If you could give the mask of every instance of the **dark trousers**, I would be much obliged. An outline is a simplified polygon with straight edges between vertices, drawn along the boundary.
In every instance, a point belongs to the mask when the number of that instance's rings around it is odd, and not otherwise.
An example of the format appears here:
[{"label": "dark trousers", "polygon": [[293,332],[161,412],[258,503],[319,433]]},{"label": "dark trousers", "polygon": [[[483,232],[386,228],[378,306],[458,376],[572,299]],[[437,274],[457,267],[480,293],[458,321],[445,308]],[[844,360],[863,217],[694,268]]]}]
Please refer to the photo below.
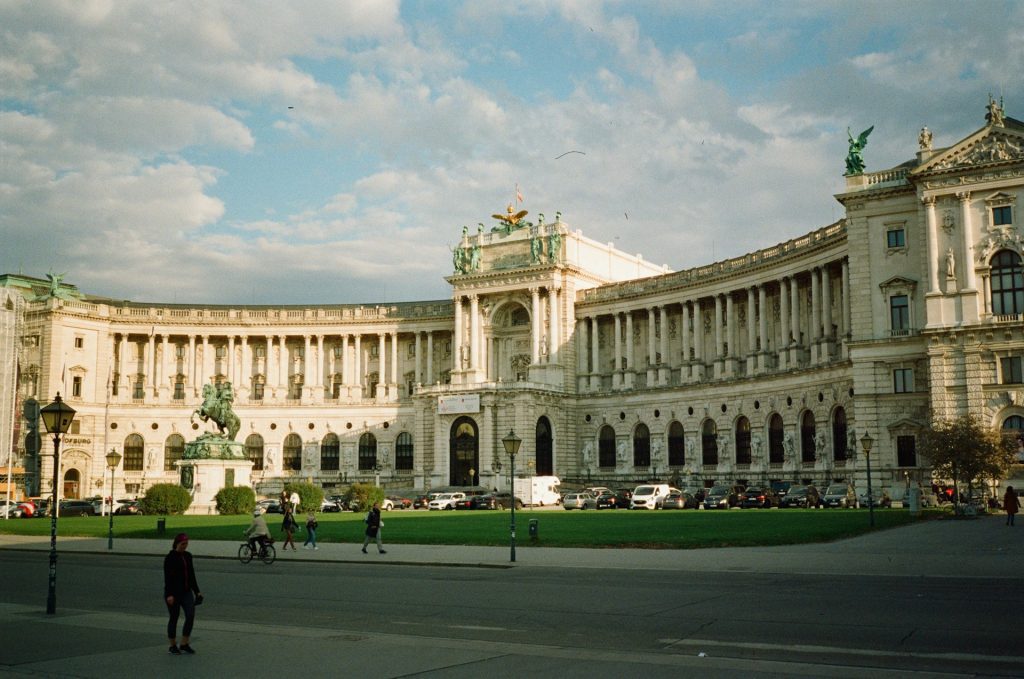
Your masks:
[{"label": "dark trousers", "polygon": [[182,636],[188,637],[191,633],[195,616],[195,602],[193,592],[187,591],[183,596],[174,596],[175,603],[172,605],[168,604],[169,618],[167,630],[167,638],[172,639],[177,636],[176,632],[179,612],[183,610],[185,615],[185,620],[182,629]]}]

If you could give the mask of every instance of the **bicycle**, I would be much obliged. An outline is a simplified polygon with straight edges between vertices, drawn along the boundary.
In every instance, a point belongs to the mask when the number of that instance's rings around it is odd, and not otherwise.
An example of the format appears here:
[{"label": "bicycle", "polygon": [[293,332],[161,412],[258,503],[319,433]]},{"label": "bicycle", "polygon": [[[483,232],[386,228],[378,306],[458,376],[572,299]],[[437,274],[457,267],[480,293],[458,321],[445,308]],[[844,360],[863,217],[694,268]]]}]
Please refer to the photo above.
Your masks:
[{"label": "bicycle", "polygon": [[267,565],[272,564],[276,558],[276,550],[273,545],[269,543],[261,544],[258,550],[254,552],[248,541],[241,543],[238,552],[238,557],[241,563],[247,564],[255,558],[257,558]]}]

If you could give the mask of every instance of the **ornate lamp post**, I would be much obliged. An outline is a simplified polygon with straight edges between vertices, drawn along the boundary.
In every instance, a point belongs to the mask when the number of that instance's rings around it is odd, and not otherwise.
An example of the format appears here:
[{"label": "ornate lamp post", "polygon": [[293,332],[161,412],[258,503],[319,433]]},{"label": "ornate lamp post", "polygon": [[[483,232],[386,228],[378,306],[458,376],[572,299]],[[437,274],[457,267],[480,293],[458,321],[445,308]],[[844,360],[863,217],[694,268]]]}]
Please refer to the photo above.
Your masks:
[{"label": "ornate lamp post", "polygon": [[60,478],[60,436],[68,431],[75,415],[75,410],[63,402],[58,392],[53,402],[40,410],[40,414],[44,423],[46,430],[53,435],[54,449],[53,470],[54,477],[53,482],[51,506],[51,529],[47,607],[46,614],[54,614],[56,609],[56,575],[57,553],[56,549],[57,533],[57,524],[59,509],[59,502],[58,490]]},{"label": "ornate lamp post", "polygon": [[502,439],[503,446],[511,461],[510,473],[511,499],[511,525],[510,562],[516,562],[516,555],[515,500],[514,490],[515,458],[523,440],[515,435],[514,430],[510,429],[509,434]]},{"label": "ornate lamp post", "polygon": [[114,504],[113,496],[114,494],[114,472],[123,457],[116,450],[112,448],[110,452],[105,455],[107,465],[110,469],[111,473],[109,513],[108,551],[113,549],[113,526]]},{"label": "ornate lamp post", "polygon": [[867,476],[867,490],[869,514],[869,522],[871,527],[874,527],[873,506],[872,485],[870,459],[870,452],[873,444],[873,440],[869,433],[866,432],[860,441],[865,455]]}]

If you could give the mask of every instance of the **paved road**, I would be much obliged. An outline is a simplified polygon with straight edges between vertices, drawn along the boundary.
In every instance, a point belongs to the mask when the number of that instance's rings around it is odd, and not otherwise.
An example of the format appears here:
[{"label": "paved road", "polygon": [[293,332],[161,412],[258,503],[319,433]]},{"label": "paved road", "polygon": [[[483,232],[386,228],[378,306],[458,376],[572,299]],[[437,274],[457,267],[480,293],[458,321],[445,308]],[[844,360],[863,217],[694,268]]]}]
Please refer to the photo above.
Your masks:
[{"label": "paved road", "polygon": [[152,596],[152,559],[169,549],[165,541],[116,541],[115,555],[106,554],[106,540],[61,539],[57,616],[44,616],[47,540],[0,538],[0,672],[33,676],[104,676],[147,673],[238,677],[249,658],[260,658],[255,677],[280,670],[316,676],[508,676],[681,675],[726,676],[907,676],[913,672],[1018,676],[1024,663],[1018,643],[1004,632],[1006,615],[1024,609],[1024,530],[1007,528],[995,517],[968,521],[935,521],[825,545],[681,551],[518,549],[516,564],[508,563],[508,549],[395,545],[384,555],[362,555],[354,545],[324,545],[320,551],[288,552],[273,566],[237,564],[232,544],[192,543],[205,588],[214,601],[204,609],[194,640],[204,653],[193,658],[169,658],[164,651],[162,612]]}]

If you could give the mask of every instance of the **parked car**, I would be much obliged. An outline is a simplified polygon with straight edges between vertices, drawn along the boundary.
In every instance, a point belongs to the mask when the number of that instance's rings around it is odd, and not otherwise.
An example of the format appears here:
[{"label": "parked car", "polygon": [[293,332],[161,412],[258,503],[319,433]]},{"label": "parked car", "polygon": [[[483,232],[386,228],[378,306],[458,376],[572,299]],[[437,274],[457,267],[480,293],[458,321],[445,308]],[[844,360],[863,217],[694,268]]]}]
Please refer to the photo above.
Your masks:
[{"label": "parked car", "polygon": [[473,505],[473,498],[478,496],[476,495],[468,495],[464,497],[456,500],[453,507],[457,510],[471,510],[475,508]]},{"label": "parked car", "polygon": [[769,488],[757,486],[749,486],[739,498],[739,503],[742,508],[770,508],[779,506],[779,497]]},{"label": "parked car", "polygon": [[680,490],[672,490],[664,499],[661,506],[662,509],[697,509],[700,503],[694,495]]},{"label": "parked car", "polygon": [[850,508],[855,507],[857,503],[856,493],[853,487],[848,484],[842,483],[828,486],[822,498],[821,503],[823,507],[829,508],[833,507]]},{"label": "parked car", "polygon": [[427,494],[422,494],[415,497],[412,502],[412,509],[427,509],[429,502],[429,498]]},{"label": "parked car", "polygon": [[17,503],[4,499],[0,501],[0,517],[11,518],[19,518],[23,515],[23,510]]},{"label": "parked car", "polygon": [[339,502],[329,497],[323,497],[319,511],[325,513],[338,513],[342,511],[342,508]]},{"label": "parked car", "polygon": [[[507,509],[511,507],[513,500],[511,494],[507,492],[497,492],[488,494],[473,496],[471,499],[473,505],[473,509]],[[523,507],[522,501],[517,497],[515,500],[515,506],[518,510]]]},{"label": "parked car", "polygon": [[59,504],[59,511],[61,516],[93,516],[98,514],[96,507],[92,501],[88,500],[67,500]]},{"label": "parked car", "polygon": [[660,508],[665,497],[673,490],[666,484],[648,484],[646,485],[637,486],[633,492],[630,505],[630,509],[650,509],[655,510]]},{"label": "parked car", "polygon": [[454,510],[457,501],[466,497],[465,493],[458,492],[452,493],[441,493],[435,498],[428,503],[428,510]]},{"label": "parked car", "polygon": [[135,500],[121,500],[115,508],[113,512],[117,515],[142,515],[143,513],[140,507],[139,501]]},{"label": "parked car", "polygon": [[717,485],[713,487],[708,491],[703,504],[705,509],[728,509],[736,506],[739,501],[739,494],[734,486]]},{"label": "parked car", "polygon": [[597,501],[596,497],[587,492],[575,492],[573,493],[567,493],[563,498],[563,507],[567,510],[575,509],[584,510],[590,508],[597,509]]},{"label": "parked car", "polygon": [[394,509],[409,509],[414,505],[412,500],[403,496],[391,495],[386,498],[391,501]]},{"label": "parked car", "polygon": [[800,487],[803,485],[794,481],[780,481],[771,481],[769,485],[772,490],[780,499],[784,498],[791,488]]},{"label": "parked car", "polygon": [[268,499],[259,501],[256,504],[257,507],[263,508],[266,513],[273,513],[284,514],[280,504],[277,500]]},{"label": "parked car", "polygon": [[688,486],[681,489],[682,492],[692,495],[699,503],[702,503],[706,496],[708,489],[703,487],[693,486]]},{"label": "parked car", "polygon": [[821,501],[820,494],[814,485],[809,486],[794,486],[790,487],[785,496],[781,498],[779,506],[783,508],[815,508],[820,506]]},{"label": "parked car", "polygon": [[580,492],[584,492],[588,493],[597,498],[604,493],[609,492],[613,492],[609,488],[601,486],[591,487],[583,488]]},{"label": "parked car", "polygon": [[624,493],[612,491],[606,491],[596,498],[596,509],[616,509],[623,508],[628,509],[630,505],[630,496]]},{"label": "parked car", "polygon": [[380,503],[380,509],[383,511],[389,511],[394,509],[394,503],[389,497],[385,497]]}]

